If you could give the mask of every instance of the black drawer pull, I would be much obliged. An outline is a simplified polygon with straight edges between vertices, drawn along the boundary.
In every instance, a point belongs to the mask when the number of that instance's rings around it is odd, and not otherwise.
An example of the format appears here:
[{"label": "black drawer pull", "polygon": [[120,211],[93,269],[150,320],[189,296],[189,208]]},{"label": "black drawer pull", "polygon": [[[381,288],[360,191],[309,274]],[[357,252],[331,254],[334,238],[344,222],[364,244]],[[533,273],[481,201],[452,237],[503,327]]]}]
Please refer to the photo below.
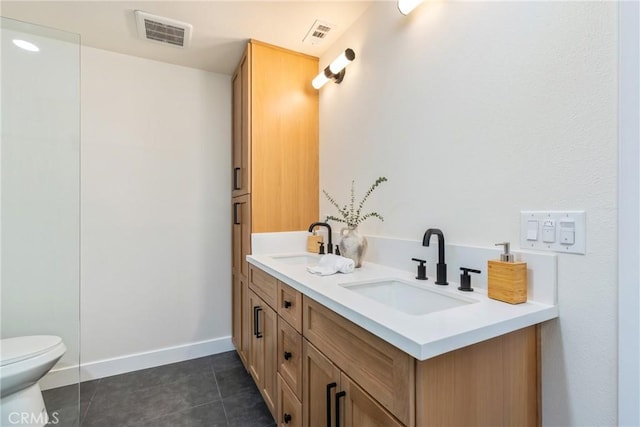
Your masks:
[{"label": "black drawer pull", "polygon": [[241,170],[241,168],[239,167],[235,167],[237,168],[234,168],[233,187],[234,190],[240,190],[240,186],[239,182],[240,180],[238,174]]},{"label": "black drawer pull", "polygon": [[257,338],[262,338],[263,336],[261,332],[259,330],[259,314],[263,309],[259,306],[255,306],[253,307],[254,313],[254,336]]},{"label": "black drawer pull", "polygon": [[335,382],[327,384],[326,389],[326,409],[327,413],[326,415],[327,427],[331,427],[331,389],[337,387],[337,384]]},{"label": "black drawer pull", "polygon": [[284,308],[287,309],[291,307],[292,305],[291,301],[285,300],[284,299],[283,304]]},{"label": "black drawer pull", "polygon": [[290,414],[286,413],[285,413],[283,417],[283,420],[285,424],[287,424],[292,420],[292,416]]},{"label": "black drawer pull", "polygon": [[336,392],[335,399],[336,408],[335,413],[335,427],[340,427],[340,398],[344,397],[346,394],[345,390],[337,393]]},{"label": "black drawer pull", "polygon": [[234,207],[233,218],[234,224],[237,225],[241,224],[240,220],[240,216],[238,213],[238,205],[239,207],[240,203],[234,203]]},{"label": "black drawer pull", "polygon": [[292,357],[292,353],[290,352],[285,351],[284,354],[284,359],[287,360],[291,359]]}]

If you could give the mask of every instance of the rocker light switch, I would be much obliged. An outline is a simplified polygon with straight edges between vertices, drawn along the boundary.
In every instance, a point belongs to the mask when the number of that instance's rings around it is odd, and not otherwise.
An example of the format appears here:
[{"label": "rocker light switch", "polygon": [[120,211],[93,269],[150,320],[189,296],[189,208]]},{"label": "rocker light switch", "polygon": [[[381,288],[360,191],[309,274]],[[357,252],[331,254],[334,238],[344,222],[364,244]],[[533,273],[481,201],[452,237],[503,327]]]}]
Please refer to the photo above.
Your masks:
[{"label": "rocker light switch", "polygon": [[556,241],[556,233],[555,220],[551,219],[546,219],[543,223],[543,233],[542,231],[543,238],[543,242],[548,243],[552,243]]},{"label": "rocker light switch", "polygon": [[527,223],[527,240],[530,241],[534,241],[538,240],[538,228],[539,222],[536,220],[528,220]]},{"label": "rocker light switch", "polygon": [[559,227],[560,229],[560,243],[564,245],[571,245],[575,244],[575,221],[569,218],[565,218],[560,221]]}]

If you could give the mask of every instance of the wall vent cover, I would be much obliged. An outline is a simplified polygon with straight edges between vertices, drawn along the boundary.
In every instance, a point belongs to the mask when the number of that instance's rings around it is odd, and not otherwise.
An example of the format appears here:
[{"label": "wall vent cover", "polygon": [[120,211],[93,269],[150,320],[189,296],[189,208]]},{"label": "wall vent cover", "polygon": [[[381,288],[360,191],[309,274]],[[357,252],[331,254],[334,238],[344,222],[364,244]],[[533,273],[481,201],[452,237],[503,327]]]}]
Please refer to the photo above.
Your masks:
[{"label": "wall vent cover", "polygon": [[136,9],[135,14],[139,37],[150,41],[185,48],[189,46],[192,32],[192,25],[172,19],[150,14]]},{"label": "wall vent cover", "polygon": [[326,21],[316,20],[307,33],[303,40],[303,43],[314,45],[317,45],[323,42],[327,37],[329,33],[334,26]]}]

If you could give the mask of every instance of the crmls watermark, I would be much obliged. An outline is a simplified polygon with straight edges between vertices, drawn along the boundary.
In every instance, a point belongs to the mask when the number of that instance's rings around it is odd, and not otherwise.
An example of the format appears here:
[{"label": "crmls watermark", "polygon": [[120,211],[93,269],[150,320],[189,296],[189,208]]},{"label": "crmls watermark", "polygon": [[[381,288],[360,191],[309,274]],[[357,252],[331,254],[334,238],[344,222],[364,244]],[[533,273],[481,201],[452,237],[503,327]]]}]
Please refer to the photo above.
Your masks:
[{"label": "crmls watermark", "polygon": [[58,417],[58,412],[52,412],[50,418],[45,410],[40,413],[20,412],[11,412],[9,415],[8,420],[11,425],[32,425],[37,424],[56,425],[61,421]]}]

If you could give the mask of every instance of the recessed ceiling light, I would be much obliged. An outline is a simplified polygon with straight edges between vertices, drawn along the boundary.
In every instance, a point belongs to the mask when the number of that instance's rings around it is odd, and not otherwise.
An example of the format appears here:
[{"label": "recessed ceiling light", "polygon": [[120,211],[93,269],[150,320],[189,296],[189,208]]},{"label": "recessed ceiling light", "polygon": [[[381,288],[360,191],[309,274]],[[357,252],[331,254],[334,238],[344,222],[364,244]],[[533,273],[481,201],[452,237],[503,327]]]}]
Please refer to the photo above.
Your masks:
[{"label": "recessed ceiling light", "polygon": [[34,44],[24,40],[18,39],[12,39],[13,43],[17,46],[25,50],[32,52],[38,52],[40,49]]}]

